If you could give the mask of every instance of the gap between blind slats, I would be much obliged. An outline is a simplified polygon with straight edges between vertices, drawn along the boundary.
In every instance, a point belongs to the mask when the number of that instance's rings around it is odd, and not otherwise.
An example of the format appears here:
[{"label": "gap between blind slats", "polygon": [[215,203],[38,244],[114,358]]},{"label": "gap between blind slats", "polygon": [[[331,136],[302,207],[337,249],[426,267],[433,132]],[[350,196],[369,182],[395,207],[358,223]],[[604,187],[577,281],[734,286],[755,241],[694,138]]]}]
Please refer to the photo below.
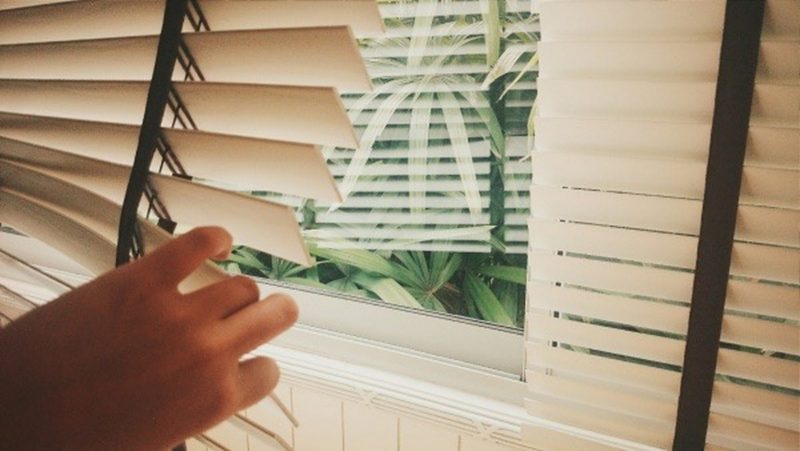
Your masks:
[{"label": "gap between blind slats", "polygon": [[[553,117],[536,117],[535,124],[539,148],[555,151],[588,151],[622,155],[636,153],[642,156],[666,156],[703,162],[707,158],[710,133],[710,123],[697,121],[692,122],[606,119],[600,118]],[[800,127],[774,127],[752,123],[750,127],[745,161],[749,165],[771,166],[800,169],[800,161],[797,157],[797,144],[800,140]]]},{"label": "gap between blind slats", "polygon": [[[333,86],[343,92],[363,92],[371,90],[371,83],[354,40],[348,27],[333,27],[270,30],[185,33],[182,38],[208,81],[215,82],[313,86]],[[123,80],[146,81],[151,77],[152,65],[158,45],[158,35],[138,37],[0,46],[0,58],[5,62],[0,68],[0,78],[13,79],[95,80]],[[172,79],[183,80],[184,72],[177,64]]]},{"label": "gap between blind slats", "polygon": [[29,198],[6,188],[0,188],[0,219],[3,223],[12,224],[16,229],[47,243],[66,255],[70,255],[73,260],[93,273],[100,274],[114,268],[114,255],[115,245],[91,229],[84,226],[73,220],[69,219]]},{"label": "gap between blind slats", "polygon": [[[541,400],[526,400],[525,405],[530,414],[553,421],[561,422],[593,431],[660,448],[668,448],[672,439],[672,427],[617,413],[593,408],[589,408],[585,405],[563,399],[546,397]],[[708,442],[718,446],[731,447],[735,449],[795,449],[798,442],[798,434],[794,431],[769,426],[714,413],[710,417]]]},{"label": "gap between blind slats", "polygon": [[[291,141],[356,148],[358,141],[335,89],[329,88],[294,87],[234,84],[177,82],[172,84],[183,100],[201,131],[260,138]],[[21,81],[1,80],[0,85],[0,111],[19,114],[44,115],[70,119],[138,124],[144,109],[148,86],[148,82],[52,81]],[[164,120],[164,126],[169,126],[171,121],[168,113]]]},{"label": "gap between blind slats", "polygon": [[[549,252],[531,251],[529,280],[548,282],[559,281],[579,286],[625,294],[646,296],[665,300],[689,303],[690,293],[693,276],[690,272],[677,271],[568,256],[556,256]],[[731,309],[791,318],[798,315],[797,311],[791,313],[800,303],[800,288],[737,280],[729,280],[726,305]]]},{"label": "gap between blind slats", "polygon": [[582,381],[574,380],[555,374],[548,375],[535,371],[527,371],[526,376],[529,392],[537,395],[541,395],[578,404],[592,410],[597,410],[664,423],[668,425],[674,421],[676,416],[677,400],[667,401],[639,394],[626,393],[594,385],[587,384]]},{"label": "gap between blind slats", "polygon": [[[116,235],[116,222],[98,221],[98,218],[111,217],[110,221],[117,221],[120,208],[103,199],[72,186],[61,184],[58,190],[36,188],[42,199],[7,188],[0,188],[0,220],[68,255],[81,266],[98,275],[115,268],[115,252],[116,246],[112,240]],[[227,277],[223,271],[208,261],[181,283],[179,287],[182,292],[192,291]],[[170,237],[154,225],[140,220],[140,225],[146,247],[152,249],[168,241]],[[92,210],[91,214],[84,212],[87,208]],[[45,201],[44,198],[52,199],[52,202]],[[15,182],[7,179],[6,184]]]},{"label": "gap between blind slats", "polygon": [[[273,191],[335,202],[340,200],[338,191],[318,148],[312,145],[241,137],[178,129],[161,129],[171,148],[189,174],[193,176],[261,190]],[[11,139],[121,165],[130,165],[138,139],[138,126],[4,114],[0,113],[0,136]],[[158,171],[160,158],[153,161],[152,171]],[[307,183],[297,184],[298,177],[303,177]]]},{"label": "gap between blind slats", "polygon": [[[389,180],[385,181],[365,181],[359,180],[352,191],[353,193],[364,192],[398,193],[409,192],[417,192],[422,188],[417,185],[410,185],[408,181]],[[463,193],[464,188],[461,180],[437,180],[427,180],[425,184],[425,190],[429,192],[448,193]],[[478,189],[482,192],[489,191],[489,180],[484,178],[477,179]]]},{"label": "gap between blind slats", "polygon": [[[681,340],[595,325],[572,320],[558,319],[536,313],[529,313],[527,321],[529,328],[528,338],[532,340],[555,341],[566,344],[677,366],[682,364],[684,344]],[[797,362],[724,348],[719,351],[718,373],[783,387],[792,387],[795,383],[800,366]]]},{"label": "gap between blind slats", "polygon": [[[702,203],[698,200],[663,198],[642,195],[583,190],[571,190],[545,186],[532,186],[531,191],[531,210],[534,218],[565,220],[693,235],[699,234],[699,220]],[[800,213],[796,210],[782,209],[753,206],[740,206],[738,213],[736,236],[738,240],[799,247],[800,241],[796,231],[796,224],[800,223]]]},{"label": "gap between blind slats", "polygon": [[[696,258],[697,238],[683,235],[635,230],[534,219],[529,222],[532,237],[531,246],[536,249],[556,250],[658,264],[693,270]],[[773,280],[788,283],[800,284],[800,262],[797,258],[798,249],[743,243],[734,243],[731,271],[734,275]]]},{"label": "gap between blind slats", "polygon": [[[491,251],[490,245],[477,242],[438,241],[428,242],[409,242],[409,240],[401,240],[397,239],[390,242],[360,241],[356,242],[354,241],[344,242],[340,240],[333,241],[319,240],[315,243],[321,248],[336,249],[352,249],[385,250],[396,251],[398,246],[402,246],[402,250],[411,251],[456,252],[465,253],[486,253]],[[524,253],[523,250],[517,253]]]},{"label": "gap between blind slats", "polygon": [[459,234],[455,232],[459,229],[449,228],[445,229],[423,228],[414,229],[409,227],[395,228],[391,227],[377,228],[372,224],[365,227],[338,227],[327,224],[321,224],[311,232],[315,235],[338,237],[352,239],[388,239],[433,241],[438,240],[447,240],[451,235],[453,241],[487,241],[491,238],[489,230],[475,230],[469,227]]},{"label": "gap between blind slats", "polygon": [[435,225],[458,224],[489,224],[489,214],[483,213],[474,215],[467,213],[454,212],[434,213],[425,213],[413,214],[398,212],[377,212],[355,213],[335,211],[333,212],[319,212],[316,220],[320,223],[343,224],[411,224],[420,225],[431,224]]},{"label": "gap between blind slats", "polygon": [[[533,169],[533,177],[538,185],[565,186],[668,196],[700,198],[703,193],[706,167],[705,163],[669,159],[622,157],[566,152],[546,152],[540,151],[535,153],[536,164]],[[800,208],[800,170],[778,168],[744,167],[740,199],[742,203],[785,208]]]},{"label": "gap between blind slats", "polygon": [[[393,147],[389,149],[372,149],[369,160],[397,159],[409,159],[410,148],[397,148]],[[490,156],[490,145],[489,141],[473,141],[469,143],[472,159],[487,158]],[[427,158],[455,158],[453,150],[450,146],[430,145],[426,148]],[[354,152],[350,150],[335,149],[329,156],[329,160],[348,160],[353,157]]]},{"label": "gap between blind slats", "polygon": [[[397,196],[390,196],[380,190],[369,193],[381,194],[377,196],[368,195],[364,196],[358,195],[348,197],[347,201],[339,208],[346,209],[408,209],[410,204],[409,196],[404,195],[408,193],[401,193]],[[467,209],[468,207],[466,200],[463,195],[445,196],[436,196],[430,195],[424,199],[426,208],[455,209]],[[482,195],[480,200],[481,208],[485,209],[489,207],[489,199],[487,195]],[[331,204],[327,202],[317,202],[316,206],[330,208]]]},{"label": "gap between blind slats", "polygon": [[[422,165],[396,163],[374,164],[365,166],[358,176],[390,176],[407,175],[410,169],[415,166],[424,168],[426,176],[439,176],[452,175],[457,176],[462,174],[458,164],[454,163],[443,163],[427,162]],[[489,175],[490,162],[473,162],[472,167],[476,175]],[[335,176],[344,176],[349,168],[343,165],[330,166],[331,175]]]},{"label": "gap between blind slats", "polygon": [[[533,303],[528,307],[532,313],[536,309],[542,311],[553,311],[612,322],[625,325],[683,335],[687,333],[688,305],[682,306],[591,292],[583,290],[554,286],[537,282],[529,282],[528,287],[532,296]],[[754,347],[773,352],[783,352],[796,355],[800,354],[800,328],[796,325],[739,316],[727,315],[723,321],[721,341],[725,342]]]},{"label": "gap between blind slats", "polygon": [[[528,360],[539,370],[549,369],[576,378],[581,378],[588,383],[598,383],[615,387],[619,390],[664,400],[677,400],[677,391],[680,381],[679,372],[639,364],[531,342],[528,346]],[[715,383],[711,411],[790,430],[795,428],[800,401],[795,396],[772,392],[765,392],[760,389],[727,382],[718,381]]]},{"label": "gap between blind slats", "polygon": [[796,430],[789,430],[773,427],[742,419],[734,418],[712,412],[709,417],[709,424],[707,442],[732,449],[775,449],[796,450],[800,444],[800,436]]},{"label": "gap between blind slats", "polygon": [[[297,262],[306,263],[305,246],[299,234],[293,210],[284,205],[163,175],[152,174],[149,180],[174,222],[196,225],[207,225],[208,217],[227,218],[226,226],[237,241]],[[2,149],[3,155],[18,162],[13,164],[0,160],[0,164],[15,166],[20,164],[31,165],[27,170],[46,174],[46,178],[54,178],[83,187],[120,205],[124,196],[130,167],[112,164],[38,147],[21,144],[11,149],[7,146]],[[147,207],[144,202],[141,207],[145,212]]]}]

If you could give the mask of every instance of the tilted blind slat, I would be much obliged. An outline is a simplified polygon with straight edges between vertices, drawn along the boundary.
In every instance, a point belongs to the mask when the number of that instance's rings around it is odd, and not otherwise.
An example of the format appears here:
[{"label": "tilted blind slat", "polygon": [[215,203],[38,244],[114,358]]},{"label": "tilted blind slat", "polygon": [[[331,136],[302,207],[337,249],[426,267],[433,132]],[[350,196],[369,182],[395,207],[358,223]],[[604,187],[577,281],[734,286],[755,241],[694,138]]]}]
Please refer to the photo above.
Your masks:
[{"label": "tilted blind slat", "polygon": [[[207,186],[168,176],[153,174],[150,179],[156,192],[175,222],[197,225],[207,224],[208,217],[227,218],[227,224],[235,240],[295,261],[306,262],[304,242],[297,232],[297,225],[293,210],[287,206]],[[86,188],[120,204],[123,200],[130,168],[35,146],[18,144],[13,147],[4,145],[2,152],[4,157],[29,165],[48,175]],[[140,209],[147,210],[147,206],[144,202]]]},{"label": "tilted blind slat", "polygon": [[[116,226],[119,215],[119,207],[69,184],[52,181],[43,184],[32,179],[29,172],[25,180],[17,176],[7,177],[8,165],[2,169],[5,184],[23,189],[26,193],[7,188],[0,188],[0,218],[5,222],[13,224],[23,232],[48,243],[58,250],[69,256],[85,268],[97,275],[101,274],[114,268]],[[223,271],[211,263],[205,263],[180,284],[180,289],[186,292],[202,287],[226,277]],[[169,235],[149,223],[140,220],[140,225],[146,246],[151,249],[169,241]]]},{"label": "tilted blind slat", "polygon": [[[711,124],[699,121],[692,122],[633,120],[623,120],[603,118],[551,117],[539,117],[535,119],[537,134],[537,142],[545,149],[556,151],[589,151],[623,155],[635,152],[642,155],[665,156],[703,161],[707,158]],[[774,166],[797,169],[800,164],[796,149],[800,139],[800,128],[779,127],[751,124],[746,159],[747,165]]]},{"label": "tilted blind slat", "polygon": [[[578,38],[587,39],[599,37],[610,38],[635,37],[641,39],[652,39],[658,37],[681,35],[686,36],[721,36],[721,27],[723,22],[724,0],[696,2],[689,0],[660,2],[656,6],[625,1],[583,2],[566,2],[560,5],[553,2],[542,2],[540,6],[543,37],[549,40],[558,41]],[[685,14],[687,6],[692,8],[693,14],[689,16]]]},{"label": "tilted blind slat", "polygon": [[[217,134],[192,130],[172,129],[164,128],[162,132],[170,146],[188,173],[196,177],[229,183],[236,186],[272,191],[330,201],[339,201],[338,191],[319,150],[314,145]],[[131,165],[138,138],[138,127],[131,125],[69,120],[54,118],[5,114],[0,113],[0,139],[6,138],[122,165]],[[154,161],[152,170],[157,171],[161,161]],[[296,183],[300,177],[305,178],[305,183]]]},{"label": "tilted blind slat", "polygon": [[[207,81],[217,82],[315,86],[333,86],[344,92],[362,92],[371,90],[371,84],[352,36],[347,27],[328,27],[272,30],[187,33],[183,35],[183,40]],[[4,62],[0,69],[0,78],[18,79],[135,80],[149,80],[152,74],[152,64],[157,48],[158,36],[137,37],[0,46],[0,57]],[[177,64],[173,79],[182,81],[184,73]]]},{"label": "tilted blind slat", "polygon": [[[141,0],[134,2],[111,0],[100,0],[88,2],[41,2],[51,4],[38,7],[9,10],[0,10],[0,43],[39,42],[149,35],[159,33],[164,9],[164,0]],[[377,35],[383,32],[383,22],[375,2],[370,0],[274,0],[257,2],[239,1],[201,0],[199,3],[213,30],[246,30],[347,25],[351,27],[357,35]],[[184,29],[191,29],[187,22]]]},{"label": "tilted blind slat", "polygon": [[665,401],[636,394],[627,394],[563,377],[556,375],[547,375],[532,371],[528,371],[527,380],[531,382],[533,393],[569,401],[586,406],[587,410],[594,410],[598,408],[606,408],[618,414],[647,420],[663,422],[667,424],[675,420],[676,401]]},{"label": "tilted blind slat", "polygon": [[[665,76],[671,79],[690,80],[713,80],[717,72],[717,61],[720,49],[720,40],[688,40],[684,41],[649,42],[645,41],[542,42],[538,47],[541,61],[541,77],[588,77],[593,76],[650,77],[657,79]],[[796,41],[773,40],[762,41],[759,55],[757,77],[765,81],[772,79],[795,75],[800,71],[800,56],[796,51]]]},{"label": "tilted blind slat", "polygon": [[[686,234],[698,234],[701,203],[696,200],[669,198],[658,198],[644,195],[613,193],[584,190],[566,190],[555,187],[533,186],[531,199],[534,218],[555,219],[567,219],[573,221]],[[796,247],[800,246],[800,239],[796,232],[796,224],[800,223],[800,213],[795,210],[759,207],[760,206],[740,206],[736,234],[737,239],[768,244],[779,244]]]},{"label": "tilted blind slat", "polygon": [[[289,87],[253,85],[179,82],[174,85],[200,129],[204,131],[261,138],[334,145],[353,148],[357,147],[357,140],[336,92],[330,88]],[[12,113],[51,116],[72,119],[138,124],[141,120],[146,98],[148,83],[142,82],[59,81],[5,81],[0,81],[0,111]],[[167,113],[163,126],[169,126],[171,119]]]},{"label": "tilted blind slat", "polygon": [[115,247],[114,243],[107,240],[92,230],[49,209],[34,201],[7,188],[0,188],[0,219],[4,223],[13,224],[16,228],[24,233],[52,244],[56,249],[69,256],[83,267],[96,274],[101,274],[113,268]]},{"label": "tilted blind slat", "polygon": [[612,437],[631,441],[637,443],[660,448],[668,448],[671,432],[669,428],[659,424],[654,424],[641,421],[632,421],[629,416],[617,415],[611,412],[605,412],[601,415],[599,410],[591,410],[581,405],[550,402],[543,402],[527,399],[525,405],[528,412],[537,417],[569,425],[593,432],[606,434]]}]

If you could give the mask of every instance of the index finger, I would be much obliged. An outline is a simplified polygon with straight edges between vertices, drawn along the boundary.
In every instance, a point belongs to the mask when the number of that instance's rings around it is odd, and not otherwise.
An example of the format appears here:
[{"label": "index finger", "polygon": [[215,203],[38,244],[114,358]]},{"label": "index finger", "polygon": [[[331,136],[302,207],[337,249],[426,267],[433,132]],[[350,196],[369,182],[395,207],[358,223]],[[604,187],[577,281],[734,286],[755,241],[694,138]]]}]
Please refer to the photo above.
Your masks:
[{"label": "index finger", "polygon": [[176,285],[193,272],[209,258],[224,258],[229,254],[232,244],[232,237],[225,229],[213,226],[195,228],[186,233],[157,248],[151,253],[133,263],[138,269],[148,272],[151,280],[160,285]]}]

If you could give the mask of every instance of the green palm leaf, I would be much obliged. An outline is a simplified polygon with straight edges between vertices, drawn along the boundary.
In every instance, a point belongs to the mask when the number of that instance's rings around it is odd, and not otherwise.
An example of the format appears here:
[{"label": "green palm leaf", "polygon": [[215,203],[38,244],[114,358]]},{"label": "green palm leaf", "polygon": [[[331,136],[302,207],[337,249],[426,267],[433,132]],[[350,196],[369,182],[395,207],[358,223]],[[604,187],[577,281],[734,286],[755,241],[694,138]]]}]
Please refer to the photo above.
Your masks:
[{"label": "green palm leaf", "polygon": [[518,284],[525,285],[527,276],[526,269],[524,268],[509,266],[486,266],[478,269],[477,272],[484,275],[497,279]]},{"label": "green palm leaf", "polygon": [[396,281],[390,278],[378,277],[361,272],[356,274],[352,278],[353,282],[361,286],[374,293],[383,300],[390,303],[417,308],[422,308],[422,306],[415,298]]},{"label": "green palm leaf", "polygon": [[515,323],[490,288],[485,283],[475,276],[470,273],[466,273],[464,279],[464,293],[480,314],[485,320],[505,325],[514,326]]}]

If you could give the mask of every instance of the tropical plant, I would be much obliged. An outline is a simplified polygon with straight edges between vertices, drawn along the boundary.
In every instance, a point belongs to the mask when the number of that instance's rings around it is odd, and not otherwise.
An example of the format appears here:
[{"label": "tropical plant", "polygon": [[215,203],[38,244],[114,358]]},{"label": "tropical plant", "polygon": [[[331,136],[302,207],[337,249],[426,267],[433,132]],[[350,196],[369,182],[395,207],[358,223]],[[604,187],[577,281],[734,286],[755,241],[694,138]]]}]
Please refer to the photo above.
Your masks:
[{"label": "tropical plant", "polygon": [[[375,88],[371,93],[342,96],[360,135],[360,147],[354,150],[326,148],[322,150],[336,174],[341,175],[340,189],[345,199],[341,205],[297,204],[314,264],[307,269],[246,248],[236,248],[227,269],[280,281],[348,294],[405,306],[468,316],[510,326],[521,326],[524,314],[526,256],[506,254],[505,216],[514,193],[503,186],[510,172],[506,150],[507,123],[520,112],[505,110],[505,95],[514,84],[529,76],[535,62],[530,60],[512,83],[505,83],[508,75],[519,69],[518,60],[528,53],[513,54],[524,31],[509,30],[509,25],[530,24],[533,18],[505,12],[505,1],[483,0],[452,2],[448,0],[379,0],[384,8],[393,8],[394,16],[386,18],[387,38],[361,40],[361,45]],[[390,215],[472,218],[471,224],[450,221],[422,224],[417,221],[383,221]],[[475,141],[489,142],[489,155],[473,156]],[[435,182],[459,183],[460,191],[434,189]],[[328,220],[334,214],[359,215],[359,222]],[[380,187],[405,183],[407,188],[382,191]],[[444,165],[456,170],[444,174],[436,170]],[[488,193],[481,183],[487,176],[490,180]],[[523,199],[510,208],[523,206],[524,214],[527,202]],[[531,109],[522,108],[525,118]],[[474,243],[471,248],[457,243]]]},{"label": "tropical plant", "polygon": [[464,315],[509,326],[521,326],[522,316],[520,290],[524,291],[525,279],[523,268],[493,264],[491,256],[479,254],[465,255],[443,252],[393,251],[386,256],[362,249],[326,249],[310,244],[309,248],[315,258],[313,267],[306,268],[241,246],[234,249],[228,261],[223,264],[230,272],[241,273],[273,280],[376,299],[403,306]]}]

